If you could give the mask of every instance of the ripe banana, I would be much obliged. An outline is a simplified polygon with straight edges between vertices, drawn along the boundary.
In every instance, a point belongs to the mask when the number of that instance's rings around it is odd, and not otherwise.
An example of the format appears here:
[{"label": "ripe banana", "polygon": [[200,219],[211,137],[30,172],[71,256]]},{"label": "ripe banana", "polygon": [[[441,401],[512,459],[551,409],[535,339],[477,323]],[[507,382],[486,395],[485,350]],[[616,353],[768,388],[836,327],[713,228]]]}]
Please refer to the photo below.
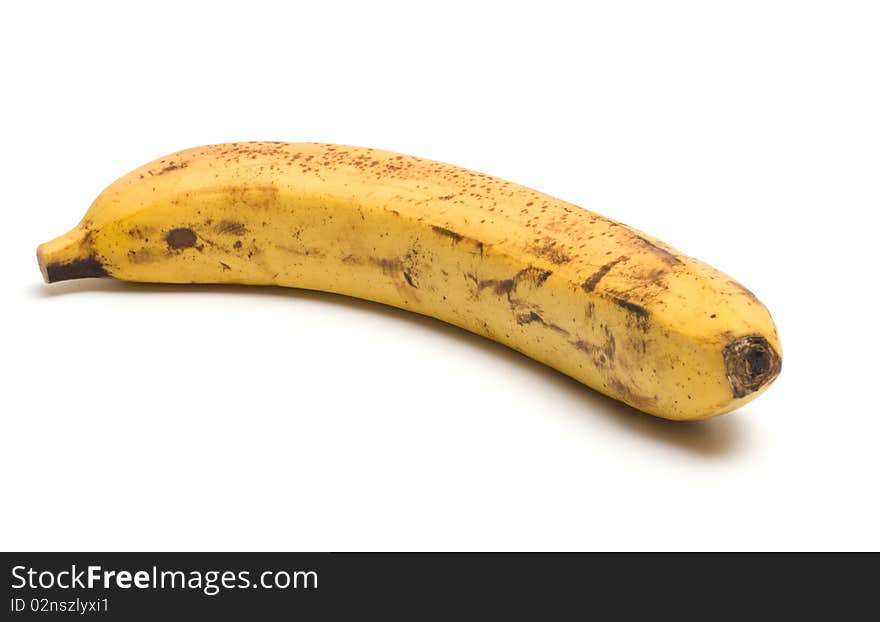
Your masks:
[{"label": "ripe banana", "polygon": [[138,282],[260,284],[323,290],[376,301],[434,317],[503,343],[637,409],[672,420],[701,419],[733,410],[760,394],[778,375],[781,365],[779,336],[768,312],[752,293],[731,278],[637,230],[529,188],[455,166],[374,149],[325,144],[253,142],[212,145],[178,152],[144,165],[114,182],[98,196],[77,228],[37,248],[38,261],[46,282],[89,277],[105,277]]}]

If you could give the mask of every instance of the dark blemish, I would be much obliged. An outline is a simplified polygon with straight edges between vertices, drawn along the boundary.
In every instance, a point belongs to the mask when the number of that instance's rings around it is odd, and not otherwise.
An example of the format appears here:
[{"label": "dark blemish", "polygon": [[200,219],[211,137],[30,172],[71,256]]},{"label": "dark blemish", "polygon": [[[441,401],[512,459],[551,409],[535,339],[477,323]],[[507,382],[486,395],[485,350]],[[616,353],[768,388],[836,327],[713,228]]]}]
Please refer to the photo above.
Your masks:
[{"label": "dark blemish", "polygon": [[544,270],[534,267],[530,267],[520,271],[514,278],[517,284],[526,279],[528,279],[532,281],[536,287],[542,286],[547,279],[554,273],[549,270]]},{"label": "dark blemish", "polygon": [[[637,328],[644,332],[649,331],[650,321],[650,313],[646,308],[622,298],[615,297],[611,297],[611,299],[614,303],[632,313],[635,320],[635,324]],[[628,319],[628,326],[630,323]]]},{"label": "dark blemish", "polygon": [[648,319],[650,315],[649,311],[643,307],[639,305],[623,299],[614,297],[612,299],[615,304],[631,312],[642,319]]},{"label": "dark blemish", "polygon": [[136,250],[129,250],[127,254],[128,260],[132,263],[137,264],[146,263],[152,260],[153,256],[149,248],[143,248]]},{"label": "dark blemish", "polygon": [[637,394],[633,390],[618,379],[615,378],[610,381],[610,388],[617,393],[622,400],[627,403],[638,408],[643,408],[652,404],[655,400],[642,395]]},{"label": "dark blemish", "polygon": [[574,347],[580,350],[592,355],[596,351],[596,347],[588,343],[583,340],[578,340],[573,343]]},{"label": "dark blemish", "polygon": [[502,295],[509,294],[515,289],[516,284],[514,279],[506,279],[502,280],[490,279],[485,280],[478,281],[478,289],[481,291],[487,288],[491,288],[496,295]]},{"label": "dark blemish", "polygon": [[664,280],[664,278],[669,271],[666,269],[658,269],[648,272],[641,280],[652,285],[653,285],[659,289],[664,290],[668,289],[668,287]]},{"label": "dark blemish", "polygon": [[455,197],[457,195],[453,194],[448,194],[450,195],[446,195],[438,197],[438,200],[444,201],[449,200]]},{"label": "dark blemish", "polygon": [[593,292],[600,281],[619,263],[623,261],[627,261],[629,257],[623,256],[617,257],[617,259],[605,264],[588,279],[582,284],[582,288],[588,293]]},{"label": "dark blemish", "polygon": [[214,230],[220,234],[228,234],[238,236],[244,236],[248,231],[246,227],[243,223],[228,220],[224,220],[217,224]]},{"label": "dark blemish", "polygon": [[219,262],[221,267],[224,269],[222,270],[231,270],[230,266],[223,262]]},{"label": "dark blemish", "polygon": [[373,264],[381,268],[384,273],[392,276],[399,272],[403,272],[403,265],[400,259],[391,259],[383,258],[379,259],[375,258],[370,258]]},{"label": "dark blemish", "polygon": [[480,256],[483,257],[484,255],[484,246],[483,242],[476,242],[477,248],[478,246]]},{"label": "dark blemish", "polygon": [[550,250],[543,253],[552,263],[559,265],[567,263],[571,261],[571,259],[568,255],[563,252],[555,248]]},{"label": "dark blemish", "polygon": [[[151,227],[134,227],[128,231],[128,235],[133,238],[137,239],[141,239],[147,242],[149,241],[148,234],[155,230]],[[93,232],[91,230],[87,232],[86,237],[89,238]]]},{"label": "dark blemish", "polygon": [[533,252],[540,256],[545,258],[557,265],[561,265],[571,261],[571,257],[561,250],[556,247],[557,242],[554,240],[549,240],[545,238],[545,244],[541,246],[536,245],[532,247]]},{"label": "dark blemish", "polygon": [[537,323],[544,327],[555,331],[565,335],[569,335],[568,331],[556,324],[547,321],[538,313],[534,311],[531,311],[527,313],[520,313],[516,314],[516,320],[519,325]]},{"label": "dark blemish", "polygon": [[[407,284],[414,289],[418,289],[418,284],[417,282],[419,273],[417,263],[418,249],[412,249],[402,258],[380,258],[370,257],[369,261],[380,268],[384,274],[390,277],[397,290],[403,294]],[[415,293],[411,292],[410,296],[415,298]]]},{"label": "dark blemish", "polygon": [[62,263],[50,263],[46,265],[45,275],[47,283],[52,283],[60,281],[84,278],[96,278],[110,276],[100,261],[93,254],[87,258],[74,260],[70,262]]},{"label": "dark blemish", "polygon": [[[162,175],[169,172],[179,169],[187,168],[188,164],[187,162],[175,163],[173,161],[156,173],[154,175]],[[151,171],[149,171],[152,176],[154,173]]]},{"label": "dark blemish", "polygon": [[650,251],[658,255],[658,257],[670,266],[681,264],[683,261],[671,252],[657,245],[643,237],[638,235],[634,238],[639,241]]},{"label": "dark blemish", "polygon": [[717,318],[717,314],[711,314],[710,317],[710,319],[715,319]]},{"label": "dark blemish", "polygon": [[193,247],[196,242],[196,235],[190,228],[175,228],[166,234],[165,239],[169,247],[176,250],[180,249]]},{"label": "dark blemish", "polygon": [[442,236],[448,237],[452,239],[454,243],[456,243],[462,240],[464,236],[451,230],[442,227],[436,226],[432,226],[432,230],[436,233]]},{"label": "dark blemish", "polygon": [[359,258],[351,254],[342,257],[342,262],[346,264],[360,264],[363,262]]},{"label": "dark blemish", "polygon": [[781,358],[765,338],[761,336],[754,335],[735,339],[724,349],[723,353],[727,375],[735,398],[740,398],[756,391],[771,383],[779,374],[781,370]]},{"label": "dark blemish", "polygon": [[606,339],[605,344],[601,347],[586,341],[582,339],[572,342],[572,345],[579,350],[584,352],[591,356],[593,362],[596,367],[601,367],[614,362],[616,351],[616,343],[613,335],[607,327],[605,327]]},{"label": "dark blemish", "polygon": [[238,249],[242,247],[242,243],[241,240],[236,240],[236,241],[233,245],[234,248]]},{"label": "dark blemish", "polygon": [[543,319],[537,312],[531,311],[530,313],[518,315],[516,319],[518,324],[522,325],[534,322],[544,323]]},{"label": "dark blemish", "polygon": [[615,339],[609,328],[606,326],[605,330],[606,338],[606,342],[604,348],[606,354],[610,360],[614,360],[615,355],[616,351],[616,344]]}]

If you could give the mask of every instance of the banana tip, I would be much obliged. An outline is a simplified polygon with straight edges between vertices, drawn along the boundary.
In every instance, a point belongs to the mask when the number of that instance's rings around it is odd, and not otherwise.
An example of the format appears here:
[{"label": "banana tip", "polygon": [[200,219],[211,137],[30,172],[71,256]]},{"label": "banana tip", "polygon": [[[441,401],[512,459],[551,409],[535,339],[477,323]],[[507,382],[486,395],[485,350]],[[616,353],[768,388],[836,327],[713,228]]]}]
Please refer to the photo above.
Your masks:
[{"label": "banana tip", "polygon": [[764,336],[752,335],[733,340],[725,349],[724,354],[725,364],[729,381],[735,398],[741,398],[760,390],[774,381],[781,371],[781,357]]}]

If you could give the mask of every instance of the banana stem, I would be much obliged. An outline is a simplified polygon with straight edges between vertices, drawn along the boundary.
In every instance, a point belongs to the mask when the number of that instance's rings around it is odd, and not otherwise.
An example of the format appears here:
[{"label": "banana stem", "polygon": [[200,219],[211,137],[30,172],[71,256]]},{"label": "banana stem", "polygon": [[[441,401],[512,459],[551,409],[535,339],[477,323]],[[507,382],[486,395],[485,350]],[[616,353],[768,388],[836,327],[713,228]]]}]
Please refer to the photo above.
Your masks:
[{"label": "banana stem", "polygon": [[37,259],[43,277],[46,283],[50,283],[67,280],[108,276],[106,269],[92,251],[91,238],[91,231],[78,227],[69,232],[39,246],[37,250]]}]

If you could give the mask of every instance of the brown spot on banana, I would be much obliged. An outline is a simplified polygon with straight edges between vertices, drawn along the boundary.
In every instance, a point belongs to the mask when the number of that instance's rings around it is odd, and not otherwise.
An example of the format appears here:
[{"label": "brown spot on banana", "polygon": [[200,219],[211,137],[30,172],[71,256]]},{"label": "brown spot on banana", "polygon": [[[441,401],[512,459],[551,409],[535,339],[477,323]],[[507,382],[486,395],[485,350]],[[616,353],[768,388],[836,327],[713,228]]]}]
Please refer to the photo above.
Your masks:
[{"label": "brown spot on banana", "polygon": [[560,248],[558,242],[552,238],[545,237],[540,244],[533,245],[530,250],[538,256],[547,260],[556,265],[562,265],[568,263],[573,259]]},{"label": "brown spot on banana", "polygon": [[654,254],[669,266],[675,266],[683,263],[681,259],[669,250],[666,249],[640,235],[635,235],[634,239],[642,245],[647,250]]},{"label": "brown spot on banana", "polygon": [[411,250],[403,259],[397,258],[370,258],[371,263],[381,269],[383,273],[391,278],[398,291],[403,295],[408,288],[411,288],[409,296],[414,297],[416,293],[411,291],[413,289],[418,289],[417,277],[416,252]]},{"label": "brown spot on banana", "polygon": [[464,238],[464,236],[449,229],[443,227],[437,226],[431,226],[432,230],[439,235],[447,237],[453,240],[453,244],[460,241]]},{"label": "brown spot on banana", "polygon": [[135,239],[144,240],[145,242],[149,242],[149,236],[155,233],[155,228],[149,227],[143,226],[145,227],[135,227],[129,230],[128,233],[129,236]]},{"label": "brown spot on banana", "polygon": [[165,237],[166,242],[169,247],[174,250],[179,250],[195,246],[197,237],[194,231],[188,228],[175,228],[168,232]]},{"label": "brown spot on banana", "polygon": [[601,346],[596,345],[583,339],[579,339],[570,343],[577,349],[589,355],[593,363],[597,367],[614,366],[616,350],[616,342],[613,335],[607,325],[605,328],[605,343]]},{"label": "brown spot on banana", "polygon": [[505,279],[490,279],[478,280],[475,275],[471,274],[466,275],[477,284],[477,290],[479,294],[486,289],[491,289],[495,295],[508,295],[515,290],[521,283],[528,282],[532,283],[536,287],[540,287],[554,273],[549,270],[543,270],[532,266],[524,269],[517,273],[513,278]]},{"label": "brown spot on banana", "polygon": [[545,320],[538,312],[533,310],[526,313],[520,313],[516,315],[516,320],[518,325],[523,325],[535,323],[539,325],[564,335],[569,335],[568,331],[556,324]]},{"label": "brown spot on banana", "polygon": [[593,292],[599,283],[617,264],[628,260],[628,256],[621,256],[616,259],[607,263],[601,267],[582,284],[582,288],[585,292],[589,293]]},{"label": "brown spot on banana", "polygon": [[433,232],[440,236],[451,239],[453,245],[463,241],[475,245],[478,253],[483,258],[485,250],[483,242],[469,237],[447,228],[439,226],[433,225],[431,227]]},{"label": "brown spot on banana", "polygon": [[650,312],[645,308],[637,304],[622,298],[612,297],[612,300],[615,304],[631,313],[635,321],[636,326],[641,330],[645,332],[649,329],[650,317]]},{"label": "brown spot on banana", "polygon": [[542,286],[547,279],[554,273],[549,270],[544,270],[534,267],[530,267],[521,271],[514,277],[517,285],[525,281],[530,282],[536,287]]},{"label": "brown spot on banana", "polygon": [[149,174],[159,176],[180,169],[187,168],[188,164],[187,162],[175,162],[173,161],[168,164],[155,173],[151,171]]},{"label": "brown spot on banana", "polygon": [[136,264],[141,264],[148,263],[156,258],[153,253],[149,248],[143,248],[129,250],[127,255],[129,262]]},{"label": "brown spot on banana", "polygon": [[248,231],[247,227],[242,223],[229,220],[223,220],[216,225],[214,229],[217,234],[225,234],[237,236],[244,236]]},{"label": "brown spot on banana", "polygon": [[493,279],[478,280],[477,284],[478,292],[481,292],[490,287],[493,293],[500,296],[510,294],[516,286],[515,278],[501,280]]},{"label": "brown spot on banana", "polygon": [[409,286],[417,289],[418,287],[415,282],[411,272],[408,270],[404,269],[402,272],[404,278]]},{"label": "brown spot on banana", "polygon": [[518,315],[516,319],[518,324],[522,325],[534,322],[537,322],[543,324],[544,322],[542,317],[537,313],[531,310],[531,312]]},{"label": "brown spot on banana", "polygon": [[645,409],[655,402],[655,398],[645,396],[638,393],[619,379],[613,378],[609,383],[609,387],[625,402],[639,409]]}]

